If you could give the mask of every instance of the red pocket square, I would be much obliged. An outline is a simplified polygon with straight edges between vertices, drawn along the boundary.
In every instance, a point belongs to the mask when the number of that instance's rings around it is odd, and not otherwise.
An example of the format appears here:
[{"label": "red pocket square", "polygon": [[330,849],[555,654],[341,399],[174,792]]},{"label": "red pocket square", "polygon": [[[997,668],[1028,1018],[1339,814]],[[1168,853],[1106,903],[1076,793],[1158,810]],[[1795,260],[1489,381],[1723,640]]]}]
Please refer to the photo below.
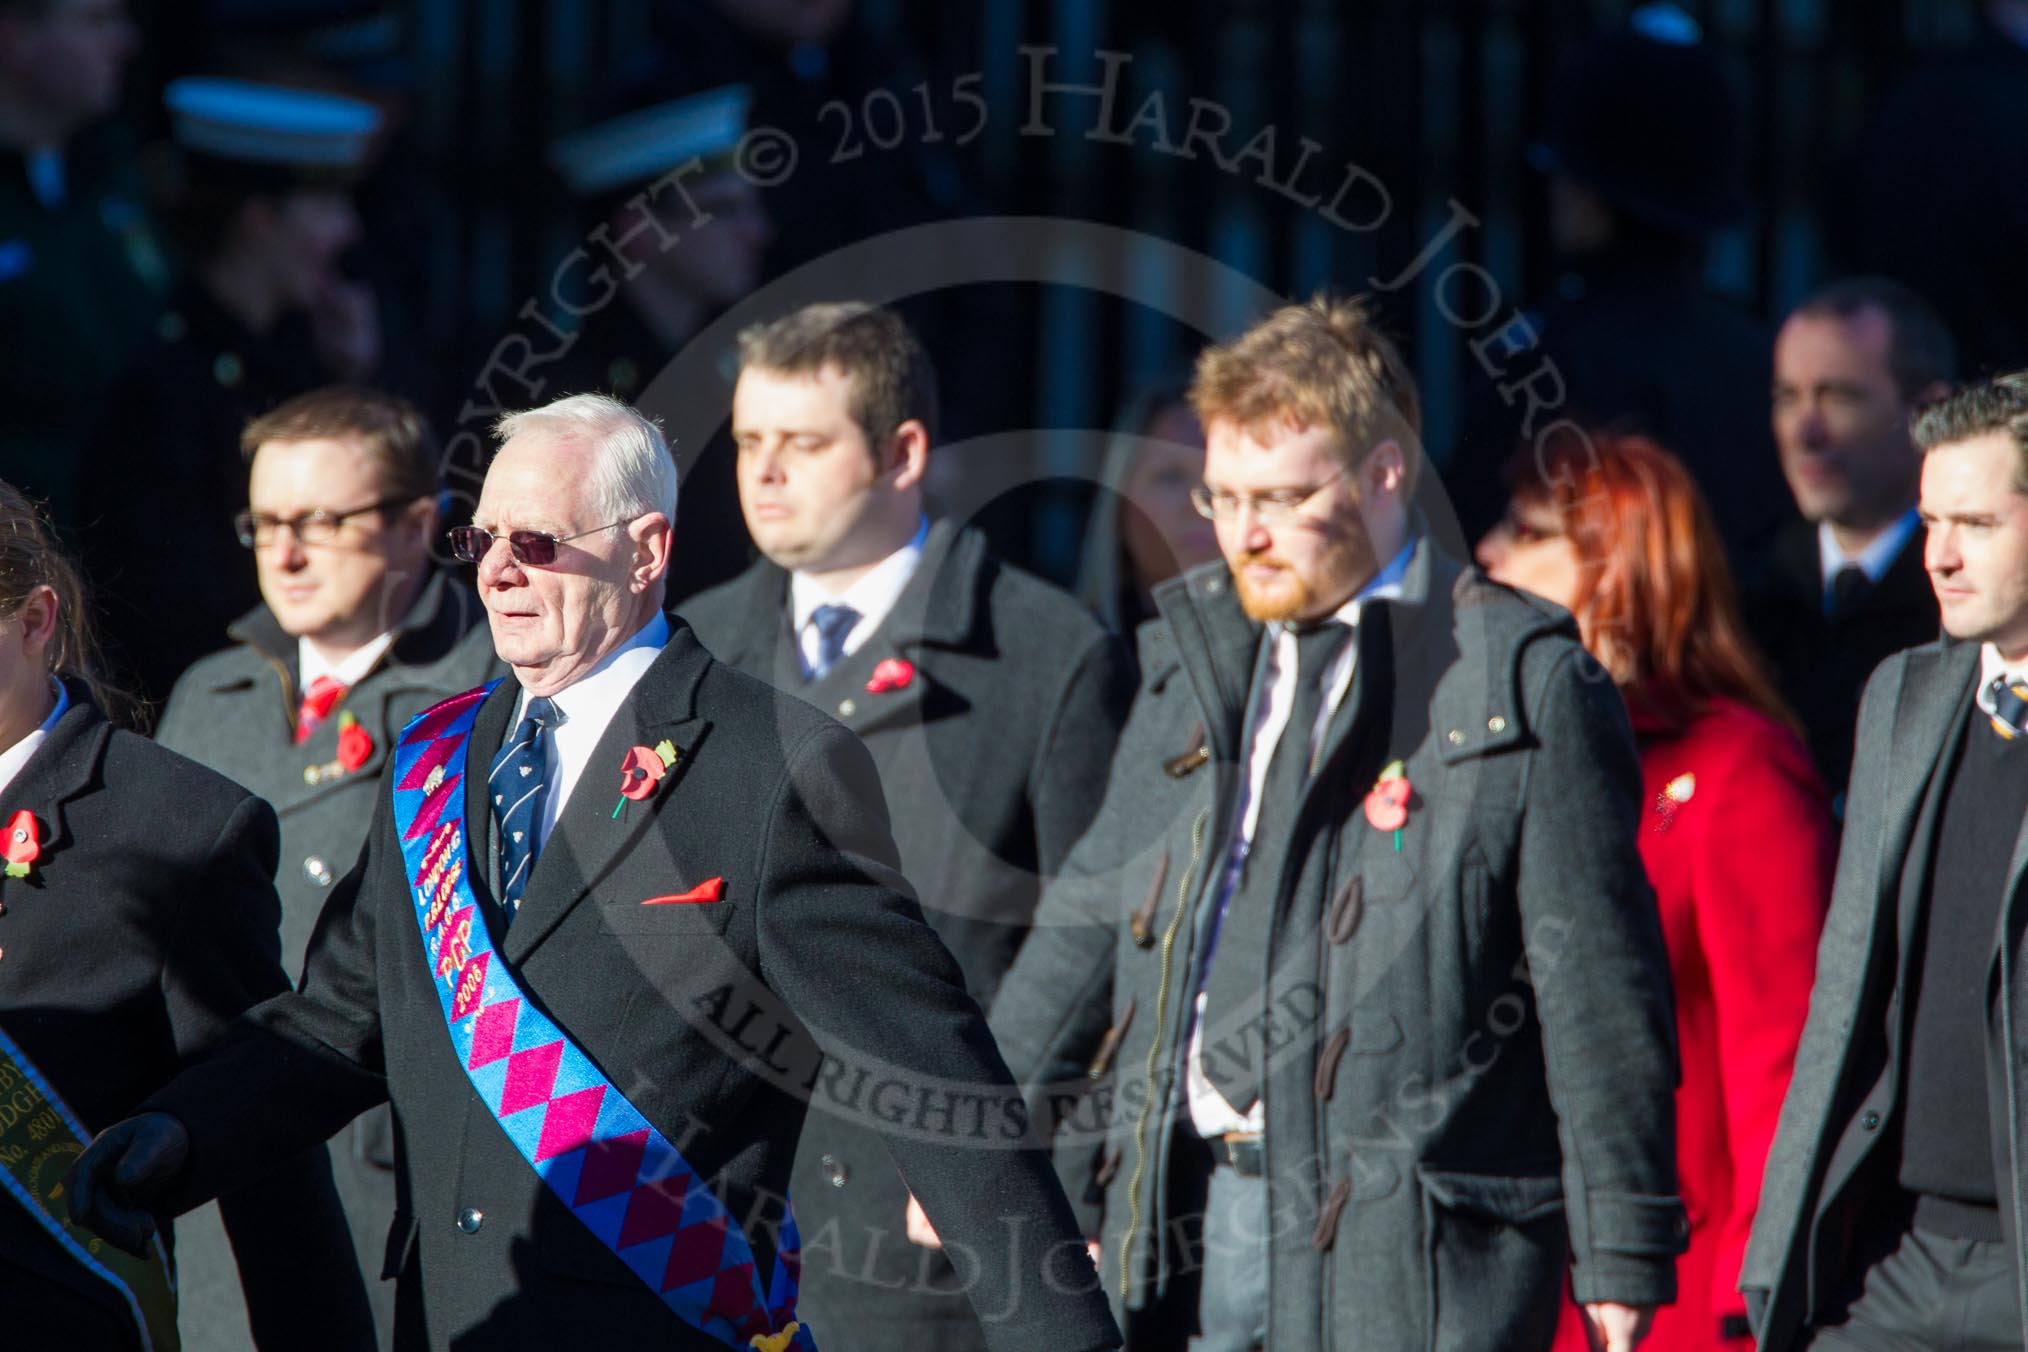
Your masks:
[{"label": "red pocket square", "polygon": [[716,902],[723,898],[724,880],[721,875],[710,879],[683,893],[648,898],[639,903],[643,906]]}]

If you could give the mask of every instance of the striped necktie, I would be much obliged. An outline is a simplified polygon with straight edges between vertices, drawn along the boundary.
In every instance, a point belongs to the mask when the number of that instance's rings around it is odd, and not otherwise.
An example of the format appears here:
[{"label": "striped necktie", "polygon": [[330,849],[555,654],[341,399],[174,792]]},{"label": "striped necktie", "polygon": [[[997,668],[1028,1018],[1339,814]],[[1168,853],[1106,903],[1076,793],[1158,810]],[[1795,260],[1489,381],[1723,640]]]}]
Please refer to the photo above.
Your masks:
[{"label": "striped necktie", "polygon": [[561,721],[553,701],[546,697],[531,697],[513,739],[495,755],[489,771],[489,789],[499,834],[501,901],[509,920],[514,915],[535,863],[538,831],[549,787],[545,731]]},{"label": "striped necktie", "polygon": [[821,679],[844,655],[846,641],[851,631],[861,618],[861,614],[850,606],[839,604],[827,604],[816,607],[811,613],[809,622],[816,628],[818,639],[818,654],[811,672],[811,679]]},{"label": "striped necktie", "polygon": [[320,675],[311,682],[301,699],[295,731],[295,741],[299,744],[307,740],[329,715],[348,687],[330,675]]},{"label": "striped necktie", "polygon": [[2016,740],[2028,731],[2028,680],[2003,674],[1994,677],[1987,687],[1987,693],[1991,707],[1988,717],[1995,732],[2005,740]]}]

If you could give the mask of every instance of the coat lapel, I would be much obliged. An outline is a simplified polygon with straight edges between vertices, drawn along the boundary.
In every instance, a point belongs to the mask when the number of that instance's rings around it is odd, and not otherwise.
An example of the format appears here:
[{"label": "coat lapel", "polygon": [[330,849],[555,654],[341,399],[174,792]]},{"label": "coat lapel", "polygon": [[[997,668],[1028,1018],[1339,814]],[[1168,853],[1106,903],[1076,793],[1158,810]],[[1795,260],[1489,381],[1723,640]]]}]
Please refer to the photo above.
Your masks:
[{"label": "coat lapel", "polygon": [[[902,721],[920,721],[935,681],[923,668],[926,647],[957,647],[972,642],[979,593],[985,583],[986,547],[984,536],[941,519],[931,526],[915,569],[887,616],[860,647],[802,690],[802,698],[837,718],[862,737],[876,728]],[[885,662],[907,663],[908,675],[901,684],[875,681],[875,674]]]},{"label": "coat lapel", "polygon": [[97,780],[100,762],[112,729],[81,686],[69,686],[70,706],[0,798],[0,826],[24,807],[32,812],[43,835],[34,869],[38,872],[71,843],[64,812],[65,805],[91,788]]},{"label": "coat lapel", "polygon": [[492,848],[492,806],[488,791],[488,778],[491,762],[508,735],[510,722],[519,699],[520,687],[512,677],[502,679],[482,703],[467,743],[464,775],[466,838],[469,883],[482,902],[481,912],[491,917],[497,910],[491,888],[494,861],[489,857]]},{"label": "coat lapel", "polygon": [[1936,610],[1935,591],[1923,563],[1923,533],[1918,529],[1908,539],[1875,585],[1867,590],[1854,610],[1853,622],[1860,625],[1877,618],[1899,617],[1912,610],[1927,613]]},{"label": "coat lapel", "polygon": [[[1974,678],[1979,662],[1979,644],[1955,643],[1942,648],[1918,648],[1909,653],[1891,741],[1890,765],[1905,768],[1904,772],[1888,776],[1882,820],[1886,829],[1875,839],[1876,865],[1870,872],[1880,890],[1880,914],[1892,899],[1901,949],[1906,954],[1929,861],[1942,776],[1938,773],[1953,752],[1959,720],[1968,716]],[[1900,861],[1899,868],[1886,868],[1888,860]]]},{"label": "coat lapel", "polygon": [[[695,688],[712,659],[685,624],[672,619],[672,637],[612,719],[596,747],[539,856],[516,915],[508,929],[503,954],[510,963],[520,963],[649,832],[711,725],[694,714]],[[670,740],[678,758],[647,799],[629,802],[618,818],[620,766],[628,750],[637,745],[652,747],[664,739]]]},{"label": "coat lapel", "polygon": [[1214,561],[1161,584],[1154,591],[1158,608],[1170,627],[1178,659],[1195,690],[1207,721],[1207,733],[1217,761],[1236,763],[1243,748],[1245,731],[1243,727],[1260,655],[1263,627],[1246,616],[1236,596],[1229,570],[1223,561]]}]

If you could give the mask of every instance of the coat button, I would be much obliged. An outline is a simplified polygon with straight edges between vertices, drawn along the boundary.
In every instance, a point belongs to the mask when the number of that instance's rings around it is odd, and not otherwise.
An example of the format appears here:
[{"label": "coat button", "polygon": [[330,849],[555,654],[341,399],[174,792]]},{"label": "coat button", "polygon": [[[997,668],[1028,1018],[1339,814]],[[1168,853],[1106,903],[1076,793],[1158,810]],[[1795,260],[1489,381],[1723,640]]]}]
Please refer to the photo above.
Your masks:
[{"label": "coat button", "polygon": [[315,885],[322,887],[330,885],[333,875],[327,863],[319,856],[313,855],[304,858],[303,870],[307,878]]},{"label": "coat button", "polygon": [[1488,719],[1487,725],[1489,732],[1496,734],[1503,732],[1507,724],[1503,716],[1495,715]]},{"label": "coat button", "polygon": [[481,1227],[483,1220],[483,1213],[479,1209],[468,1207],[459,1212],[456,1223],[459,1230],[468,1235],[476,1233]]},{"label": "coat button", "polygon": [[841,701],[838,707],[838,711],[841,716],[848,717],[852,716],[856,710],[856,703],[848,698]]},{"label": "coat button", "polygon": [[1463,745],[1466,739],[1465,735],[1461,730],[1453,729],[1446,734],[1448,742],[1453,745]]},{"label": "coat button", "polygon": [[848,1171],[845,1165],[833,1155],[827,1153],[820,1157],[820,1171],[833,1188],[843,1188],[847,1183]]},{"label": "coat button", "polygon": [[1862,1115],[1861,1122],[1862,1128],[1869,1131],[1877,1129],[1880,1123],[1880,1116],[1877,1112],[1869,1110]]}]

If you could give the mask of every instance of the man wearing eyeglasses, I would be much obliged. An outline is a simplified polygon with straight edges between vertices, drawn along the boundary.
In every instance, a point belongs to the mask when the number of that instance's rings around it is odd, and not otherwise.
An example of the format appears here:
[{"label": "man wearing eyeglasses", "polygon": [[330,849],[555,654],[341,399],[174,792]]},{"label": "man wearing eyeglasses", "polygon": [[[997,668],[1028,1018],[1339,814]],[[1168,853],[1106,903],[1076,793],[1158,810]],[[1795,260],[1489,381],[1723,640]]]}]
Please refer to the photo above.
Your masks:
[{"label": "man wearing eyeglasses", "polygon": [[[356,859],[380,799],[376,789],[398,730],[420,710],[499,673],[475,594],[431,562],[429,547],[437,532],[437,446],[421,413],[404,399],[362,387],[335,386],[300,395],[247,425],[241,443],[249,464],[247,505],[235,522],[264,599],[227,630],[235,646],[199,660],[177,681],[156,734],[158,742],[234,779],[271,803],[281,823],[282,958],[292,979],[300,978],[313,927],[333,884]],[[378,1109],[330,1142],[334,1167],[365,1272],[378,1274],[395,1201],[393,1134],[389,1115]],[[222,1350],[245,1345],[234,1268],[211,1207],[178,1228],[179,1273],[187,1316],[213,1321],[200,1341]],[[383,1344],[392,1333],[393,1286],[371,1282]]]},{"label": "man wearing eyeglasses", "polygon": [[1205,1352],[1436,1347],[1545,1352],[1569,1281],[1604,1352],[1631,1352],[1656,1304],[1670,1300],[1688,1224],[1675,1196],[1671,979],[1655,907],[1636,849],[1640,780],[1625,709],[1562,610],[1499,586],[1441,552],[1409,508],[1420,468],[1418,394],[1398,352],[1360,302],[1323,299],[1286,307],[1200,358],[1190,396],[1209,438],[1198,508],[1213,521],[1224,558],[1156,588],[1161,618],[1140,629],[1142,681],[1097,819],[1039,905],[1034,931],[1003,982],[991,1023],[1010,1066],[1066,1130],[1098,1145],[1091,1186],[1104,1200],[1102,1274],[1133,1344]]},{"label": "man wearing eyeglasses", "polygon": [[582,395],[507,417],[470,526],[452,532],[455,553],[475,562],[494,646],[512,677],[435,705],[398,738],[365,850],[321,916],[300,989],[257,1008],[223,1049],[96,1140],[69,1179],[77,1218],[128,1245],[164,1214],[225,1190],[364,1109],[391,1100],[399,1121],[399,1210],[382,1270],[398,1277],[398,1346],[801,1350],[824,1342],[796,1316],[799,1240],[783,1204],[822,1049],[844,1048],[879,1073],[887,1149],[938,1225],[979,1258],[970,1294],[989,1324],[992,1352],[1096,1352],[1119,1344],[1049,1158],[1036,1146],[981,1014],[898,870],[875,765],[851,732],[805,704],[718,663],[663,605],[677,506],[676,466],[655,424],[607,396]]}]

